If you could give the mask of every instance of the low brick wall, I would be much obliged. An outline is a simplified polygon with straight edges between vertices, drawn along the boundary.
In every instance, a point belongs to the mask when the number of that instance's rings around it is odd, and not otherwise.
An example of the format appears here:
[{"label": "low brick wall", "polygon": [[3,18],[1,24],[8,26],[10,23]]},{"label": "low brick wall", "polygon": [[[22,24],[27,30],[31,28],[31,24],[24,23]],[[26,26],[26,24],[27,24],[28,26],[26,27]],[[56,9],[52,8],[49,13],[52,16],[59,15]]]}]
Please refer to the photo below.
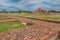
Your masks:
[{"label": "low brick wall", "polygon": [[60,23],[60,20],[56,20],[46,19],[35,17],[23,16],[20,17],[24,18],[28,18],[38,20],[43,21],[52,22],[56,23]]},{"label": "low brick wall", "polygon": [[0,20],[0,22],[7,22],[18,21],[14,19],[10,19],[8,20]]}]

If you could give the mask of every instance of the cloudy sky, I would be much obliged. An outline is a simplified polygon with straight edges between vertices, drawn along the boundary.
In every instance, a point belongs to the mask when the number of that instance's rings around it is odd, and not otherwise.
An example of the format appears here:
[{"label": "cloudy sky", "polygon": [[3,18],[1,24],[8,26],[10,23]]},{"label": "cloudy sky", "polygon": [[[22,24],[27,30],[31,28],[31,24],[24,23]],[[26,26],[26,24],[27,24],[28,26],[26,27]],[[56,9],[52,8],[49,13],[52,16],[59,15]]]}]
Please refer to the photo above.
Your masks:
[{"label": "cloudy sky", "polygon": [[39,8],[41,8],[47,10],[55,10],[60,11],[60,0],[0,0],[0,10],[6,9],[7,10],[11,11],[16,10],[20,10],[18,9],[29,11],[33,11]]}]

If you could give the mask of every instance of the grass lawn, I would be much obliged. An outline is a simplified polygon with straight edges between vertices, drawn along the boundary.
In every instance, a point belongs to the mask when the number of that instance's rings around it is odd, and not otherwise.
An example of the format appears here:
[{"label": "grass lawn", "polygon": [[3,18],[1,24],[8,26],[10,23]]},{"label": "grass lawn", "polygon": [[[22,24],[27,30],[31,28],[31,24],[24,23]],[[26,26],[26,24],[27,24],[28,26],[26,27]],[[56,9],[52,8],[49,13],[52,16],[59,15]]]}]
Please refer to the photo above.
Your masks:
[{"label": "grass lawn", "polygon": [[24,25],[20,22],[16,21],[13,22],[0,22],[0,32],[3,32],[16,29],[23,28],[26,26]]}]

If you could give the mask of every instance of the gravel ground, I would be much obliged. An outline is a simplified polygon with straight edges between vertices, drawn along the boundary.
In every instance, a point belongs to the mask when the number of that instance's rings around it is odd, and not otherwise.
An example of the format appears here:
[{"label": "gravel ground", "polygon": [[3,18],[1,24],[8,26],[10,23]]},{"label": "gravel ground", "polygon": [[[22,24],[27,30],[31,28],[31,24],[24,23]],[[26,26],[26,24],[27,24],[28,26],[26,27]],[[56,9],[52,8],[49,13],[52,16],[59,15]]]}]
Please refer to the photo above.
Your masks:
[{"label": "gravel ground", "polygon": [[0,36],[0,40],[47,40],[51,37],[58,31],[59,31],[60,27],[60,24],[53,23],[40,21],[34,20],[36,21],[33,21],[34,24],[30,26],[28,26],[25,28],[16,30],[12,30],[8,32],[1,33]]},{"label": "gravel ground", "polygon": [[53,36],[53,34],[54,36],[56,32],[60,31],[60,24],[56,23],[46,22],[45,21],[33,20],[29,21],[31,20],[17,19],[23,22],[27,22],[25,23],[30,22],[34,23],[33,24],[33,25],[26,26],[26,27],[22,29],[12,30],[7,32],[1,33],[0,34],[0,40],[49,40],[49,38]]}]

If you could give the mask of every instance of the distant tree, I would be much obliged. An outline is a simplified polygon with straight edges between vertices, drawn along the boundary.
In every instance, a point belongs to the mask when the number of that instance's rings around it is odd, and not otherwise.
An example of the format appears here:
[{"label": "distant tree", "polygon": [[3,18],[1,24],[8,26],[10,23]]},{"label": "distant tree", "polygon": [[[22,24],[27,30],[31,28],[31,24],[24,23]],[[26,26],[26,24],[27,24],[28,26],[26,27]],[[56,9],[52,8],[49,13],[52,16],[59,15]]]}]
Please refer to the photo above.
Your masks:
[{"label": "distant tree", "polygon": [[19,13],[20,13],[23,11],[21,10],[16,11]]},{"label": "distant tree", "polygon": [[1,14],[3,12],[1,11],[0,11]]},{"label": "distant tree", "polygon": [[4,14],[6,11],[7,13],[6,9],[3,9]]},{"label": "distant tree", "polygon": [[50,12],[60,13],[60,11],[52,10],[47,11]]},{"label": "distant tree", "polygon": [[55,10],[50,10],[47,12],[58,12]]}]

